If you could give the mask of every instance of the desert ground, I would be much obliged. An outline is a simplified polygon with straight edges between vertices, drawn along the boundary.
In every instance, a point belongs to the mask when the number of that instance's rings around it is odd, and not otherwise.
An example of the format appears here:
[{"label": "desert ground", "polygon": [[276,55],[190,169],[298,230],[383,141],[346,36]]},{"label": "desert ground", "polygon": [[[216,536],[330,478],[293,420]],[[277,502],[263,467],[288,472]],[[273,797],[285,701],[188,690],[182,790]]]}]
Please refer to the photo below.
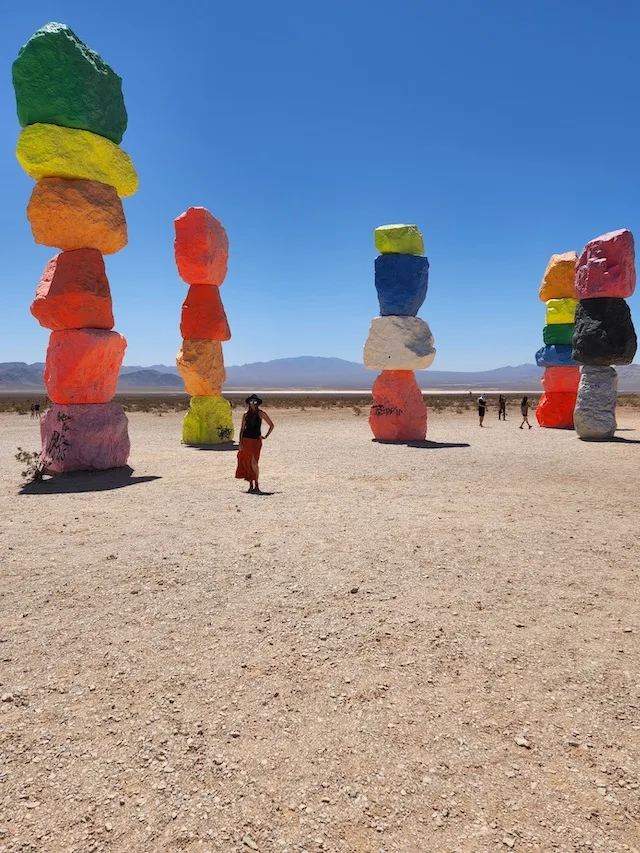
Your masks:
[{"label": "desert ground", "polygon": [[384,445],[372,442],[364,411],[354,408],[273,411],[276,429],[263,448],[261,487],[271,494],[253,496],[234,477],[235,453],[180,446],[181,414],[131,413],[132,472],[66,477],[22,488],[15,448],[37,449],[37,423],[17,414],[0,414],[0,595],[0,850],[4,853],[138,853],[142,851],[324,853],[481,853],[500,850],[616,853],[640,850],[640,678],[638,582],[640,412],[620,409],[618,442],[582,443],[570,432],[519,429],[515,406],[506,424],[491,409],[481,430],[472,411],[434,413],[426,445]]}]

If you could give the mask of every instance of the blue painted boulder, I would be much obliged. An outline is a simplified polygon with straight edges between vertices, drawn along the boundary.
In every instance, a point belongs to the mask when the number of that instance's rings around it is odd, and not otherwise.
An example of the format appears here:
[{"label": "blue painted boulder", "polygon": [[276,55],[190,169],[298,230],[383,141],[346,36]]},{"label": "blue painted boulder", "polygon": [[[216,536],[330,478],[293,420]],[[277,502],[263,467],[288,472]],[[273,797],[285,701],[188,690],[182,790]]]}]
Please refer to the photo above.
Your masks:
[{"label": "blue painted boulder", "polygon": [[427,293],[429,264],[427,257],[395,253],[381,254],[375,260],[375,284],[378,295],[381,316],[416,316],[425,299]]},{"label": "blue painted boulder", "polygon": [[537,365],[544,368],[553,367],[572,367],[578,365],[572,358],[572,345],[547,345],[538,350],[535,356]]}]

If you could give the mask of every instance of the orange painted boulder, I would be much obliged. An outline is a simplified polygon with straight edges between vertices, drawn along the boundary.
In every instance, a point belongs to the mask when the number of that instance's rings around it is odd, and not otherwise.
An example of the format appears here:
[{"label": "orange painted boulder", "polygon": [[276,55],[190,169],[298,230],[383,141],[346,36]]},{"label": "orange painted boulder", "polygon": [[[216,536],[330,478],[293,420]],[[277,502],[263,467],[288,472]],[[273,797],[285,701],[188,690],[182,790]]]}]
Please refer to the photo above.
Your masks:
[{"label": "orange painted boulder", "polygon": [[44,379],[50,399],[57,404],[92,404],[109,402],[115,394],[119,372],[126,347],[126,339],[117,332],[94,329],[52,331],[47,352]]},{"label": "orange painted boulder", "polygon": [[176,357],[176,365],[185,385],[186,392],[192,396],[220,396],[222,387],[226,379],[226,375],[223,358],[222,345],[218,340],[186,339]]},{"label": "orange painted boulder", "polygon": [[176,236],[174,246],[176,263],[180,277],[190,285],[211,285],[220,286],[223,282],[227,272],[229,241],[224,227],[209,211],[202,207],[191,207],[174,221]]},{"label": "orange painted boulder", "polygon": [[544,302],[553,299],[576,298],[575,285],[575,273],[578,257],[574,250],[566,253],[552,255],[545,271],[539,292],[539,298]]},{"label": "orange painted boulder", "polygon": [[580,381],[580,368],[577,366],[569,366],[567,367],[549,367],[544,370],[541,381],[544,391],[548,393],[555,392],[562,392],[577,393],[578,386]]},{"label": "orange painted boulder", "polygon": [[536,417],[540,427],[562,429],[573,429],[574,423],[574,413],[577,397],[577,389],[573,392],[546,392],[541,396],[536,409]]},{"label": "orange painted boulder", "polygon": [[126,466],[130,450],[127,418],[121,406],[112,402],[92,405],[53,405],[43,416],[40,424],[42,443],[42,460],[47,470],[56,473],[79,471],[94,471]]},{"label": "orange painted boulder", "polygon": [[27,209],[27,215],[30,222],[35,242],[65,251],[86,248],[96,249],[103,254],[113,254],[127,245],[127,228],[122,203],[114,187],[95,181],[78,179],[74,180],[52,177],[39,180],[34,188]]},{"label": "orange painted boulder", "polygon": [[180,328],[183,339],[202,339],[220,341],[226,341],[230,339],[231,335],[228,322],[218,287],[197,285],[190,287],[186,298],[183,304]]},{"label": "orange painted boulder", "polygon": [[369,424],[376,439],[384,441],[401,441],[424,440],[427,432],[427,410],[413,372],[409,370],[384,370],[376,379],[372,388],[373,402],[369,417]]},{"label": "orange painted boulder", "polygon": [[114,323],[110,290],[101,253],[94,249],[79,249],[58,254],[47,264],[37,289],[35,299],[31,306],[31,312],[43,327],[55,330],[90,328],[112,330]]}]

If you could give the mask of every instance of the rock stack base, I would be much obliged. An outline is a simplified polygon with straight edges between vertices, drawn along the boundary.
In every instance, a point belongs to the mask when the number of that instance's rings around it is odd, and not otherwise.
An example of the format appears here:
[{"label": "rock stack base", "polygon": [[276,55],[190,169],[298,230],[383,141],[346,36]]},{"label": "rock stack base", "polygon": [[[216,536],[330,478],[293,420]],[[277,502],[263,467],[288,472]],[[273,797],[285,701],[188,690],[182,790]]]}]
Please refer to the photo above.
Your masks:
[{"label": "rock stack base", "polygon": [[369,417],[369,423],[375,437],[379,440],[395,441],[424,440],[427,430],[427,410],[413,372],[409,370],[385,370],[374,381],[372,392],[373,402]]},{"label": "rock stack base", "polygon": [[588,366],[583,366],[580,381],[574,415],[575,428],[578,435],[581,439],[601,440],[611,438],[615,433],[617,427],[615,411],[617,398],[618,377],[614,367]]}]

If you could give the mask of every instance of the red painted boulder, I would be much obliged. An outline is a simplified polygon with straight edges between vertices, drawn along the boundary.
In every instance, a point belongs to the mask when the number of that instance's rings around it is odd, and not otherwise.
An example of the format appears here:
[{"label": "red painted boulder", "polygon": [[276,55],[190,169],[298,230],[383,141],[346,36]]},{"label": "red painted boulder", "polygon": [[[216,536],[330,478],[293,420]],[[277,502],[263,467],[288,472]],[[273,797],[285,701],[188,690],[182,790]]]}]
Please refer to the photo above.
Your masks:
[{"label": "red painted boulder", "polygon": [[41,418],[42,457],[46,470],[56,473],[79,471],[96,471],[125,466],[128,460],[130,449],[127,418],[121,406],[112,402],[93,405],[54,405]]},{"label": "red painted boulder", "polygon": [[180,331],[183,339],[193,339],[227,341],[232,337],[218,287],[197,285],[190,287],[182,308]]},{"label": "red painted boulder", "polygon": [[566,367],[547,367],[543,373],[541,381],[544,391],[548,393],[553,392],[562,392],[577,393],[580,380],[580,370],[579,366],[570,366]]},{"label": "red painted boulder", "polygon": [[576,296],[579,300],[604,297],[627,298],[633,294],[636,284],[634,239],[632,233],[626,228],[600,236],[586,244],[579,259],[576,269],[575,282]]},{"label": "red painted boulder", "polygon": [[176,236],[174,246],[176,263],[180,277],[190,285],[210,285],[219,286],[223,283],[227,270],[229,243],[225,228],[209,211],[202,207],[191,207],[174,221]]},{"label": "red painted boulder", "polygon": [[573,429],[574,423],[574,413],[577,397],[577,389],[573,392],[545,392],[540,399],[536,411],[536,417],[540,427],[562,429]]},{"label": "red painted boulder", "polygon": [[110,290],[101,253],[94,249],[80,249],[57,254],[46,266],[37,289],[35,299],[31,306],[31,312],[43,327],[55,330],[90,328],[111,330],[114,325]]},{"label": "red painted boulder", "polygon": [[425,440],[427,428],[427,410],[412,370],[391,370],[381,372],[374,382],[372,391],[373,401],[369,417],[369,424],[376,439],[391,441]]},{"label": "red painted boulder", "polygon": [[119,372],[126,347],[126,339],[117,332],[94,329],[52,331],[47,352],[44,379],[50,399],[57,404],[93,404],[109,402],[115,394]]}]

